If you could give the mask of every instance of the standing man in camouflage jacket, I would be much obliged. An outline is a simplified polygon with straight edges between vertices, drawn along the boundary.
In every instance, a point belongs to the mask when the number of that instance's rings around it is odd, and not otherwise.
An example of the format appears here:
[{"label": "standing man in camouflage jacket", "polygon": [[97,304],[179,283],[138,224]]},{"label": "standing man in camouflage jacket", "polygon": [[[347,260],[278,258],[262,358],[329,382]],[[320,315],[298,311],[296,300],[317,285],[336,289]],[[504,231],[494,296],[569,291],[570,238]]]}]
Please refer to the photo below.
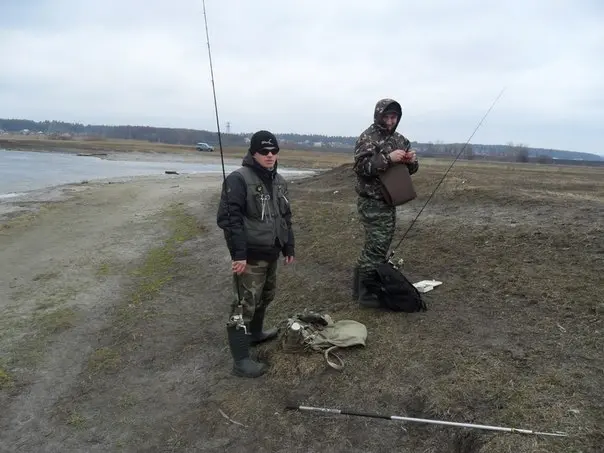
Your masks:
[{"label": "standing man in camouflage jacket", "polygon": [[257,377],[267,372],[267,365],[253,360],[249,354],[249,346],[273,339],[279,334],[276,328],[263,331],[263,323],[266,310],[275,297],[279,254],[283,254],[285,265],[294,261],[294,237],[291,220],[292,214],[288,197],[287,182],[277,171],[277,156],[280,151],[276,137],[270,131],[258,131],[251,138],[249,150],[243,160],[241,167],[230,174],[225,180],[217,216],[217,225],[222,228],[231,257],[231,269],[233,273],[233,297],[227,329],[229,344],[234,361],[233,374],[245,377]]},{"label": "standing man in camouflage jacket", "polygon": [[396,130],[401,119],[402,109],[399,103],[391,99],[382,99],[374,106],[374,123],[364,131],[357,140],[354,152],[354,170],[357,176],[355,188],[358,195],[357,206],[360,219],[365,229],[365,243],[358,260],[357,266],[354,271],[353,295],[361,305],[369,307],[379,307],[376,297],[368,292],[364,280],[372,278],[373,272],[378,264],[386,259],[396,226],[396,208],[387,204],[383,196],[379,174],[395,164],[406,164],[410,174],[416,173],[419,166],[415,152],[410,150],[410,141]]}]

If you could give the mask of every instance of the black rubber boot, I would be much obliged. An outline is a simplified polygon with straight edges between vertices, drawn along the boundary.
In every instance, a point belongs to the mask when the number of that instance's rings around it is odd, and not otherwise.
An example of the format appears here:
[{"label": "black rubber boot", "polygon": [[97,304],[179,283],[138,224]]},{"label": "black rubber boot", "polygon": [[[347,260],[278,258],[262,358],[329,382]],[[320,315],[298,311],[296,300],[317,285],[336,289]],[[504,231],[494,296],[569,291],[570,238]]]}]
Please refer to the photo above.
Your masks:
[{"label": "black rubber boot", "polygon": [[358,301],[361,306],[368,308],[379,308],[381,305],[376,295],[370,292],[364,282],[364,280],[368,278],[367,274],[359,272],[358,279]]},{"label": "black rubber boot", "polygon": [[254,378],[261,376],[267,371],[268,367],[266,364],[254,361],[249,357],[250,336],[246,334],[243,328],[237,329],[236,325],[231,327],[227,327],[228,339],[231,352],[234,361],[233,368],[233,372],[236,376]]},{"label": "black rubber boot", "polygon": [[250,323],[250,334],[251,332],[250,341],[252,345],[255,345],[267,341],[271,340],[277,337],[278,333],[278,329],[274,328],[263,331],[263,325],[265,314],[265,309],[256,309],[253,317]]}]

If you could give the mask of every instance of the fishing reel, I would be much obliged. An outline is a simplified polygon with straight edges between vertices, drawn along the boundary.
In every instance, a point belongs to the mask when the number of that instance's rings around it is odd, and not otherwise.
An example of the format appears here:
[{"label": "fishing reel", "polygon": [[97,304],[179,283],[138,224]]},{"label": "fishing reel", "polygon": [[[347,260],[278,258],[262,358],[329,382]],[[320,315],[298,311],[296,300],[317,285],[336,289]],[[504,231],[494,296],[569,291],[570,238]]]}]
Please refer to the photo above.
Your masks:
[{"label": "fishing reel", "polygon": [[243,329],[246,336],[247,335],[249,334],[247,328],[247,327],[243,319],[243,315],[240,313],[241,314],[236,314],[231,316],[229,320],[231,325],[235,326],[237,330]]},{"label": "fishing reel", "polygon": [[398,270],[402,269],[404,264],[404,260],[403,258],[399,258],[396,262],[393,260],[394,254],[394,252],[391,252],[387,260],[388,263],[393,267]]}]

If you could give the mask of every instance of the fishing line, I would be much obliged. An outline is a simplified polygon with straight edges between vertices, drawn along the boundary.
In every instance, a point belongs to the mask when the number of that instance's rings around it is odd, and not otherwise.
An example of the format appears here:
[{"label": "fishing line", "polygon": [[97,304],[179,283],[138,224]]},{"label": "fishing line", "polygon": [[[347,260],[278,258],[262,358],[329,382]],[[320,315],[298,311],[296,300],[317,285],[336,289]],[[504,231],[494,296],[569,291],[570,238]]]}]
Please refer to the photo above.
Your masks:
[{"label": "fishing line", "polygon": [[[213,95],[217,130],[223,177],[223,191],[226,200],[227,216],[229,220],[229,227],[231,222],[231,216],[230,205],[228,197],[228,192],[226,189],[226,174],[224,160],[219,118],[216,93],[210,42],[209,35],[207,17],[205,4],[205,0],[202,0],[204,19],[207,44],[210,70],[211,80]],[[239,305],[241,308],[241,296],[239,286],[239,277],[237,273],[234,273]],[[232,233],[230,228],[226,228],[229,235],[230,242],[232,242]]]},{"label": "fishing line", "polygon": [[505,86],[500,92],[482,118],[464,145],[458,153],[434,189],[403,235],[396,246],[392,250],[388,258],[391,259],[394,254],[394,251],[398,248],[409,232],[433,196],[440,186],[455,163],[461,155],[485,119],[502,95],[506,88]]}]

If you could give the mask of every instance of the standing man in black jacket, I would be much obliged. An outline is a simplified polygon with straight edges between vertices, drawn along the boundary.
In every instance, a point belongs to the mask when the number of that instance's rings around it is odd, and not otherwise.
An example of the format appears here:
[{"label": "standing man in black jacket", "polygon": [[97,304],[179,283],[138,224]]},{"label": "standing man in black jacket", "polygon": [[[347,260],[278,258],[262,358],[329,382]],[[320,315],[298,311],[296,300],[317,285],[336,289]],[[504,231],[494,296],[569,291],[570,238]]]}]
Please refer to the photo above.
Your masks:
[{"label": "standing man in black jacket", "polygon": [[257,377],[267,372],[267,365],[250,359],[249,346],[275,338],[278,332],[276,328],[264,331],[263,324],[266,309],[275,297],[278,261],[280,253],[284,256],[286,265],[294,261],[294,237],[291,220],[291,212],[286,181],[277,171],[277,155],[280,149],[276,138],[270,131],[260,130],[252,136],[249,149],[240,168],[232,172],[225,180],[217,216],[217,224],[223,230],[232,261],[234,298],[227,327],[228,340],[234,362],[233,371],[236,376]]}]

